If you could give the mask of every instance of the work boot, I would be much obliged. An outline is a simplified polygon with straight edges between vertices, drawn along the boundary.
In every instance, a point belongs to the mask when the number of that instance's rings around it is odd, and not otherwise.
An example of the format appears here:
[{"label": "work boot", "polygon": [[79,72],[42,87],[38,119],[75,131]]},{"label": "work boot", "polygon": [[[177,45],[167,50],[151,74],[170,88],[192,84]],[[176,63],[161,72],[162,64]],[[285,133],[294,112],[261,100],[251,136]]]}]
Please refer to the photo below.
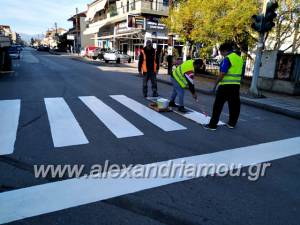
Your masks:
[{"label": "work boot", "polygon": [[233,126],[228,123],[226,123],[225,126],[230,129],[234,129],[236,127],[234,126]]},{"label": "work boot", "polygon": [[159,96],[157,92],[153,92],[152,98],[153,97],[158,97]]},{"label": "work boot", "polygon": [[186,113],[187,111],[184,106],[179,106],[178,109],[179,112]]},{"label": "work boot", "polygon": [[217,129],[217,127],[214,127],[208,124],[204,125],[203,124],[203,128],[207,130],[214,131],[218,130]]},{"label": "work boot", "polygon": [[177,107],[177,106],[174,101],[170,101],[169,103],[169,107]]}]

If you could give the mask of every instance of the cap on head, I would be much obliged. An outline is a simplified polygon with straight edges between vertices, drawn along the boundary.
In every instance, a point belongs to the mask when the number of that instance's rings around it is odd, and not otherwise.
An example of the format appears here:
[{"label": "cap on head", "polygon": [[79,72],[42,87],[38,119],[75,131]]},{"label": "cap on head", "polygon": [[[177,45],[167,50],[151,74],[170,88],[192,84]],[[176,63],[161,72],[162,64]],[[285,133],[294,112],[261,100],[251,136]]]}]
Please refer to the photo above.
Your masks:
[{"label": "cap on head", "polygon": [[152,41],[151,40],[147,40],[146,43],[146,47],[152,47]]},{"label": "cap on head", "polygon": [[203,65],[203,60],[199,58],[198,58],[194,60],[194,65],[199,66],[197,67],[202,67]]},{"label": "cap on head", "polygon": [[232,43],[226,42],[222,44],[221,45],[219,48],[219,49],[221,52],[226,51],[228,52],[233,51],[233,47]]}]

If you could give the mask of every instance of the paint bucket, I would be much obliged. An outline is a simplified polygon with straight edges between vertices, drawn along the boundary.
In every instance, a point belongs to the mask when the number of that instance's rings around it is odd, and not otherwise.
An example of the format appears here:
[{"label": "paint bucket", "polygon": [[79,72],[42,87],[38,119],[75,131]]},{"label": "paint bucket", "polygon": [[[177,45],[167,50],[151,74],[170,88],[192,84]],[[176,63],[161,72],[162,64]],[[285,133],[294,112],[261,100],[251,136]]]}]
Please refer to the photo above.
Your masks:
[{"label": "paint bucket", "polygon": [[169,100],[161,98],[160,97],[157,101],[157,107],[160,109],[166,109],[169,105]]}]

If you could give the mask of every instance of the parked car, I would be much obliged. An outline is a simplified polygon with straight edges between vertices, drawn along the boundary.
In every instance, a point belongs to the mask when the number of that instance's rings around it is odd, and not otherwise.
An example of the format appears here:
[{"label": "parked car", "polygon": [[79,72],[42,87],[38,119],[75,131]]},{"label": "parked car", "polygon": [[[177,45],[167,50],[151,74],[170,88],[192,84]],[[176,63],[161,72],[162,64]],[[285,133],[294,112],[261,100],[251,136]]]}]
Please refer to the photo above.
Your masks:
[{"label": "parked car", "polygon": [[98,59],[103,60],[104,60],[104,54],[110,50],[106,48],[102,48],[99,53],[98,55]]},{"label": "parked car", "polygon": [[80,52],[80,56],[84,57],[85,55],[86,57],[86,48],[81,48]]},{"label": "parked car", "polygon": [[101,49],[97,47],[93,46],[90,46],[86,48],[86,54],[85,56],[89,57],[95,60],[97,59],[99,54],[100,54]]},{"label": "parked car", "polygon": [[37,50],[38,51],[44,51],[49,52],[50,48],[48,46],[44,46],[42,45],[38,47]]},{"label": "parked car", "polygon": [[15,45],[19,51],[22,51],[23,50],[23,46],[21,45]]},{"label": "parked car", "polygon": [[126,62],[130,63],[131,62],[131,58],[130,56],[119,51],[108,51],[110,52],[106,52],[103,57],[105,61],[105,63],[107,63],[111,61],[115,61],[117,63]]},{"label": "parked car", "polygon": [[14,59],[20,59],[20,49],[19,51],[17,46],[10,46],[8,52],[11,58]]}]

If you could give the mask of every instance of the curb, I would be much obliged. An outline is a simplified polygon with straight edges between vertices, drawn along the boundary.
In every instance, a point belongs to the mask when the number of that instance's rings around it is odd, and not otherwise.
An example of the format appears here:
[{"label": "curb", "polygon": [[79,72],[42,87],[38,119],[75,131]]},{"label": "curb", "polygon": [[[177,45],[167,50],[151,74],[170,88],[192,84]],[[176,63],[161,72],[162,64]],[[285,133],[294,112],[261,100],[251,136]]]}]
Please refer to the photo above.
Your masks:
[{"label": "curb", "polygon": [[[297,112],[293,111],[283,108],[272,105],[267,104],[259,102],[243,96],[240,97],[242,104],[258,108],[275,113],[287,116],[292,118],[299,119],[300,119],[300,112]],[[70,56],[71,60],[78,61],[89,64],[94,65],[99,65],[98,62],[88,61],[83,60],[80,58],[75,57],[71,57]],[[197,92],[208,95],[213,96],[213,93],[209,90],[197,88],[195,88]],[[157,78],[157,81],[168,85],[172,85],[173,84],[169,81],[164,80],[160,78]],[[61,54],[54,52],[49,52],[50,54],[59,55]]]},{"label": "curb", "polygon": [[[275,113],[283,115],[297,119],[300,119],[300,112],[297,112],[286,109],[279,107],[258,102],[249,98],[242,96],[240,98],[242,104],[258,108],[269,111]],[[208,90],[197,88],[195,88],[196,91],[200,93],[208,95],[213,96],[212,92]],[[171,82],[157,78],[157,80],[158,82],[170,85],[172,85]]]},{"label": "curb", "polygon": [[49,51],[50,54],[55,55],[62,55],[60,53],[52,51]]}]

